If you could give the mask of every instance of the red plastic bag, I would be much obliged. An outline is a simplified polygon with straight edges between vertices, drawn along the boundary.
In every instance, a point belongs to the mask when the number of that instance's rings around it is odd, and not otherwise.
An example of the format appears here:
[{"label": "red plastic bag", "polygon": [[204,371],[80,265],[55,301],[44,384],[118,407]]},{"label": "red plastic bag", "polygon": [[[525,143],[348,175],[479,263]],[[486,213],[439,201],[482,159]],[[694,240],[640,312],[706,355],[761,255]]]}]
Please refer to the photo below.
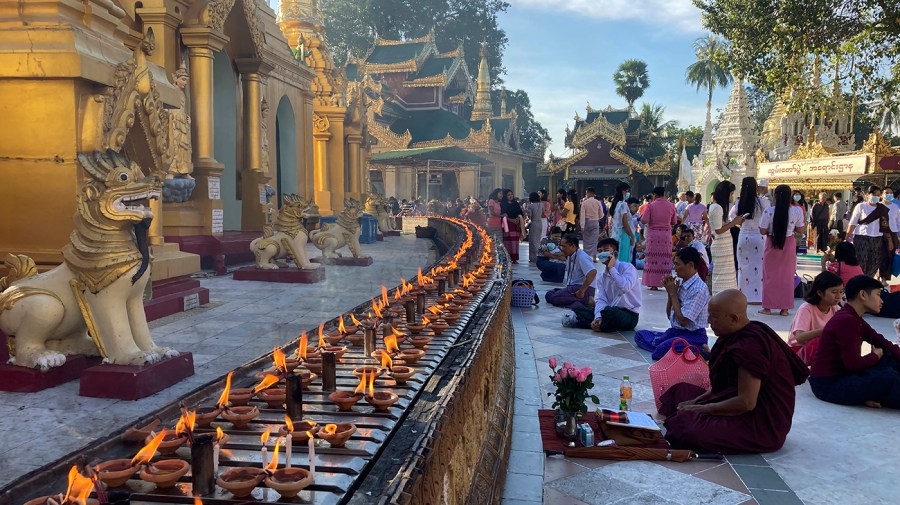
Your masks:
[{"label": "red plastic bag", "polygon": [[[701,357],[700,350],[683,339],[675,339],[670,350],[658,361],[649,367],[649,373],[657,409],[661,407],[660,399],[669,388],[678,383],[688,383],[707,390],[711,388],[708,365]],[[675,344],[680,342],[684,346],[682,352],[675,351]]]}]

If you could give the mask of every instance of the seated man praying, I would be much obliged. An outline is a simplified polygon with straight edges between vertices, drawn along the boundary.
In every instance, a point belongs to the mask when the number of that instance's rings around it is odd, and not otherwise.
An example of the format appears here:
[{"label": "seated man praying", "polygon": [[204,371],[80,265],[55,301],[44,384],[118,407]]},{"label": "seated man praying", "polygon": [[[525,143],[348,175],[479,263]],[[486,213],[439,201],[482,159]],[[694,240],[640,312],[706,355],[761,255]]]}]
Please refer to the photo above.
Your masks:
[{"label": "seated man praying", "polygon": [[769,326],[747,318],[747,299],[740,291],[731,289],[717,294],[709,303],[709,324],[719,339],[711,350],[710,363],[711,390],[705,392],[693,384],[677,383],[662,395],[660,414],[665,416],[666,438],[674,447],[703,452],[716,452],[731,454],[772,452],[781,448],[791,427],[795,403],[795,386],[802,384],[809,374],[806,366]]},{"label": "seated man praying", "polygon": [[575,234],[567,234],[562,237],[560,247],[566,258],[566,287],[554,289],[547,292],[545,296],[546,301],[552,305],[567,308],[585,307],[591,305],[590,300],[594,295],[594,283],[597,273],[593,260],[580,248],[578,239]]},{"label": "seated man praying", "polygon": [[565,274],[566,258],[560,247],[562,231],[559,227],[553,226],[550,231],[550,236],[542,239],[540,243],[539,252],[536,261],[536,267],[541,271],[541,279],[546,282],[563,283]]},{"label": "seated man praying", "polygon": [[699,252],[703,260],[703,264],[697,267],[700,278],[705,282],[708,275],[709,258],[708,257],[705,245],[700,241],[695,238],[695,233],[693,229],[685,225],[679,225],[685,227],[680,233],[678,242],[676,242],[675,247],[676,252],[685,247],[693,247]]},{"label": "seated man praying", "polygon": [[[710,297],[709,289],[698,274],[698,267],[703,261],[699,252],[692,247],[686,247],[675,253],[674,264],[676,275],[680,278],[680,282],[668,275],[662,279],[668,296],[666,310],[671,327],[664,332],[647,330],[641,330],[635,333],[635,343],[640,347],[653,353],[652,358],[658,361],[670,348],[674,340],[681,338],[700,348],[708,342],[706,331],[707,321],[707,307]],[[677,351],[682,346],[676,346]]]},{"label": "seated man praying", "polygon": [[[882,285],[879,280],[860,274],[847,282],[845,291],[847,302],[825,325],[812,358],[810,385],[816,397],[826,402],[844,405],[862,405],[900,409],[900,348],[873,329],[863,318],[864,313],[879,313],[882,307],[881,293]],[[873,351],[862,355],[862,342],[870,343]]]},{"label": "seated man praying", "polygon": [[577,326],[581,328],[589,328],[599,332],[629,331],[634,329],[638,321],[638,316],[641,306],[641,289],[637,270],[632,264],[618,260],[619,242],[611,237],[600,241],[598,245],[600,267],[596,282],[595,307],[584,307],[573,309],[577,318]]}]

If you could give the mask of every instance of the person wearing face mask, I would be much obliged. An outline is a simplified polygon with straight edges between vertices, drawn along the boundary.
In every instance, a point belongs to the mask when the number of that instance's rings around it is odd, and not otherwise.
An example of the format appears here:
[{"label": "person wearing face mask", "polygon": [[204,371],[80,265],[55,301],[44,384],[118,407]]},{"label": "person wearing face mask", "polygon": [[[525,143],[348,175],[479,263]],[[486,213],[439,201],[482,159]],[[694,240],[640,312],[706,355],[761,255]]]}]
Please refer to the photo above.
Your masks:
[{"label": "person wearing face mask", "polygon": [[630,187],[627,183],[621,182],[615,188],[616,193],[614,198],[610,207],[613,211],[613,216],[610,225],[610,238],[618,240],[618,260],[626,263],[630,263],[632,258],[632,250],[635,243],[635,230],[632,225],[632,221],[628,203],[630,196]]},{"label": "person wearing face mask", "polygon": [[737,279],[734,261],[734,247],[730,230],[735,227],[742,225],[745,219],[743,215],[737,215],[729,221],[725,221],[730,212],[731,197],[735,189],[734,184],[728,181],[723,181],[717,184],[713,196],[714,202],[710,204],[708,212],[709,226],[714,239],[710,248],[712,264],[711,284],[713,294],[729,289],[737,289]]},{"label": "person wearing face mask", "polygon": [[[710,299],[710,291],[698,274],[698,265],[703,261],[698,251],[692,247],[685,247],[676,253],[674,260],[675,272],[680,282],[670,275],[664,276],[663,283],[668,297],[666,309],[671,327],[665,331],[642,330],[635,332],[635,342],[639,347],[652,352],[652,359],[657,360],[667,353],[676,339],[685,339],[689,344],[700,348],[708,342],[706,331],[708,314],[706,309]],[[676,345],[676,350],[680,352],[682,345]]]},{"label": "person wearing face mask", "polygon": [[847,236],[855,245],[860,266],[865,274],[870,277],[876,278],[885,260],[886,250],[883,237],[885,231],[889,232],[889,209],[880,203],[882,191],[880,187],[873,185],[868,188],[866,201],[855,206],[848,225]]},{"label": "person wearing face mask", "polygon": [[805,226],[801,212],[798,207],[789,204],[790,187],[786,185],[778,185],[774,193],[775,206],[769,208],[764,212],[759,224],[760,233],[767,237],[763,256],[762,285],[762,309],[759,314],[772,315],[772,309],[778,309],[781,316],[788,316],[790,309],[794,307],[793,284],[796,267],[796,259],[797,251],[795,235],[804,232]]},{"label": "person wearing face mask", "polygon": [[810,216],[810,229],[814,232],[816,248],[819,253],[823,252],[827,249],[828,233],[828,227],[830,208],[826,192],[820,192],[818,196],[818,200],[813,204],[809,212]]},{"label": "person wearing face mask", "polygon": [[895,204],[897,200],[894,194],[894,190],[888,186],[883,189],[882,197],[888,210],[888,223],[889,231],[884,231],[883,236],[885,244],[885,256],[879,270],[883,281],[890,282],[892,275],[894,257],[898,246],[898,232],[900,232],[900,208]]},{"label": "person wearing face mask", "polygon": [[596,282],[595,307],[573,308],[577,319],[577,326],[581,328],[590,328],[598,332],[632,331],[638,322],[641,305],[641,289],[636,268],[629,263],[617,260],[619,244],[615,239],[607,238],[599,242],[599,259],[600,267]]}]

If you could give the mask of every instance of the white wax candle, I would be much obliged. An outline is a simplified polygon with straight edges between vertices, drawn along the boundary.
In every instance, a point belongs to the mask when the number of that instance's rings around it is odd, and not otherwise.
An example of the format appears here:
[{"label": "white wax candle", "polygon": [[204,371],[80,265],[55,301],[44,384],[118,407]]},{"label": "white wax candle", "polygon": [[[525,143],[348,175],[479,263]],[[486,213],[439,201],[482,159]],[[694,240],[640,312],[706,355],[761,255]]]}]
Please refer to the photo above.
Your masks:
[{"label": "white wax candle", "polygon": [[292,433],[288,433],[286,439],[286,468],[292,468]]},{"label": "white wax candle", "polygon": [[266,467],[268,463],[267,458],[267,449],[264,445],[261,450],[262,469]]},{"label": "white wax candle", "polygon": [[315,450],[314,437],[310,437],[308,442],[309,460],[309,466],[310,476],[313,482],[315,481]]},{"label": "white wax candle", "polygon": [[214,444],[213,455],[213,459],[214,475],[218,475],[219,462],[220,454],[220,445],[218,441]]}]

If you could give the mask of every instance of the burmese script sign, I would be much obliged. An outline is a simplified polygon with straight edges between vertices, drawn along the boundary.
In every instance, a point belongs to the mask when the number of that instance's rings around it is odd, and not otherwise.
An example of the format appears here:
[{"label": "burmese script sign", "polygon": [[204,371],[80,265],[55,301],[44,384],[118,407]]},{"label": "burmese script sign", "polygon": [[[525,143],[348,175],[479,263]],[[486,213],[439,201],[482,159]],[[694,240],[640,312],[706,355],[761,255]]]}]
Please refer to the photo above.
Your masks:
[{"label": "burmese script sign", "polygon": [[789,160],[781,162],[769,162],[760,164],[757,177],[770,179],[789,178],[830,178],[844,176],[865,176],[868,157],[864,155],[846,156],[801,160]]}]

